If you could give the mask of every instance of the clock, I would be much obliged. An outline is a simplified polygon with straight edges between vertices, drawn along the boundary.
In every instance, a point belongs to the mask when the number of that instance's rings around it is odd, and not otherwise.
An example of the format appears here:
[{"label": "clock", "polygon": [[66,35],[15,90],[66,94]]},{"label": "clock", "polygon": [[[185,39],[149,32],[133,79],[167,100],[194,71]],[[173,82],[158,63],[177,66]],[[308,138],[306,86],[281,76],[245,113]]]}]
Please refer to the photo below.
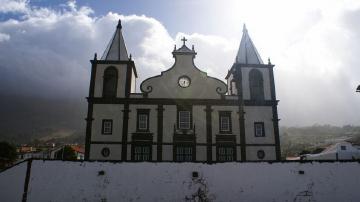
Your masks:
[{"label": "clock", "polygon": [[185,88],[189,86],[191,82],[190,78],[186,76],[180,76],[178,82],[179,86]]}]

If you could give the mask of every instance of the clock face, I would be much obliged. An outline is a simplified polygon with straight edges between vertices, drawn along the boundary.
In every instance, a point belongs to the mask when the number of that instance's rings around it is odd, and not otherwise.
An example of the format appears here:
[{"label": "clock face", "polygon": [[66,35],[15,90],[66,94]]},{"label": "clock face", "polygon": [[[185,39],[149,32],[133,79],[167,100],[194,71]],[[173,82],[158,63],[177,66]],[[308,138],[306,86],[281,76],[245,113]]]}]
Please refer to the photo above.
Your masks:
[{"label": "clock face", "polygon": [[191,81],[190,82],[190,78],[186,76],[181,76],[178,81],[178,83],[181,87],[185,88],[189,86]]}]

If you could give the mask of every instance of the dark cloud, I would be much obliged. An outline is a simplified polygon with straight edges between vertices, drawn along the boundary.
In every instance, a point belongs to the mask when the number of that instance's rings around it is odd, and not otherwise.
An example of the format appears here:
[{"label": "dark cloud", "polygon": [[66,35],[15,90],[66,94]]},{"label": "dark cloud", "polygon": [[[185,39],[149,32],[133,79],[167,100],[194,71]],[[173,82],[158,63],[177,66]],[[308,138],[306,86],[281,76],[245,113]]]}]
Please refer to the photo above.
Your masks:
[{"label": "dark cloud", "polygon": [[[195,61],[197,67],[222,80],[233,62],[240,38],[234,39],[207,35],[178,33],[174,40],[163,25],[157,20],[149,17],[133,15],[125,16],[115,13],[94,17],[91,9],[86,7],[76,8],[76,4],[70,2],[62,11],[40,8],[19,7],[16,11],[22,13],[20,17],[0,22],[0,96],[1,114],[9,114],[0,119],[0,128],[7,133],[28,133],[32,130],[40,130],[48,127],[55,128],[68,128],[83,131],[87,104],[85,99],[87,95],[90,75],[90,60],[96,51],[100,57],[114,31],[118,18],[122,19],[124,36],[128,50],[132,54],[138,69],[139,76],[138,85],[144,79],[170,67],[174,61],[171,55],[175,41],[180,44],[179,38],[186,35],[189,39],[188,44],[194,44],[198,54]],[[270,33],[266,40],[273,36],[280,45],[269,42],[263,51],[269,55],[274,55],[276,65],[275,72],[278,97],[281,101],[279,105],[281,124],[290,125],[310,125],[316,123],[329,123],[338,125],[359,123],[360,119],[354,111],[360,111],[360,94],[354,93],[356,85],[360,83],[360,68],[360,58],[355,56],[359,51],[360,28],[357,22],[360,16],[360,10],[343,11],[339,22],[333,23],[324,11],[316,9],[294,30],[295,36],[289,30],[277,30],[277,33],[287,33],[288,38]],[[265,40],[258,37],[253,41],[260,41],[258,49],[261,50]]]}]

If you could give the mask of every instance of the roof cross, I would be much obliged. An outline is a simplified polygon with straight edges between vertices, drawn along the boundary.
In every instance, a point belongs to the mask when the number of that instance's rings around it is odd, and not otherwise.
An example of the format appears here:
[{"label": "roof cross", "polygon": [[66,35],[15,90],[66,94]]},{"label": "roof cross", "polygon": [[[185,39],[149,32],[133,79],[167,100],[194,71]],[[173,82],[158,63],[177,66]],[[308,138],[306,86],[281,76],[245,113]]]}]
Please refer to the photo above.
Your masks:
[{"label": "roof cross", "polygon": [[183,41],[183,45],[185,45],[185,42],[188,40],[184,37],[180,40]]}]

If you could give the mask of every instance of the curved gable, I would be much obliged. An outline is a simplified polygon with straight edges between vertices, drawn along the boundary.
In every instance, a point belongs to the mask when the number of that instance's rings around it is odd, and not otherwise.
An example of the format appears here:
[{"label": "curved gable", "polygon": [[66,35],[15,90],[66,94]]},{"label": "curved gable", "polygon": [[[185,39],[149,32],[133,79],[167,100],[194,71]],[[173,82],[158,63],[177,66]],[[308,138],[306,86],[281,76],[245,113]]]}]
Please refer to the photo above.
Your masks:
[{"label": "curved gable", "polygon": [[[141,91],[146,94],[150,98],[166,98],[189,99],[218,99],[227,92],[227,87],[225,83],[218,79],[213,77],[207,76],[207,73],[200,70],[194,65],[194,59],[196,54],[194,50],[190,50],[184,45],[179,49],[174,51],[173,54],[175,58],[175,62],[173,66],[169,69],[165,71],[161,72],[161,75],[149,78],[143,81],[140,86]],[[187,77],[189,79],[190,83],[188,87],[183,87],[179,85],[179,79],[183,77]]]}]

